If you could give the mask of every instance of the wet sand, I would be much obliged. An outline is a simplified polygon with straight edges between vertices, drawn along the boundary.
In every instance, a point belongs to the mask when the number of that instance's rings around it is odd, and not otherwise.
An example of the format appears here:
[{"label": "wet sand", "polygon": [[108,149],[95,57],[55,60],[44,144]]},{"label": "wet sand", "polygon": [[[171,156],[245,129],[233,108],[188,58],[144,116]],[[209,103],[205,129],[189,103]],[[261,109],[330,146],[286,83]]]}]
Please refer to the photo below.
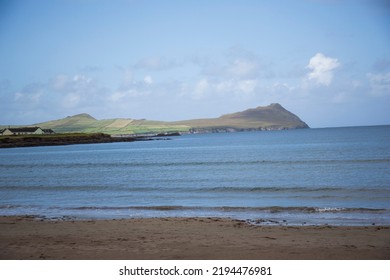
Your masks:
[{"label": "wet sand", "polygon": [[336,226],[261,226],[250,225],[242,221],[216,218],[161,218],[141,219],[68,221],[37,219],[33,217],[15,217],[0,217],[0,259],[72,259],[76,260],[85,259],[139,259],[288,259],[328,260],[337,259],[390,259],[390,226],[370,226],[366,227]]}]

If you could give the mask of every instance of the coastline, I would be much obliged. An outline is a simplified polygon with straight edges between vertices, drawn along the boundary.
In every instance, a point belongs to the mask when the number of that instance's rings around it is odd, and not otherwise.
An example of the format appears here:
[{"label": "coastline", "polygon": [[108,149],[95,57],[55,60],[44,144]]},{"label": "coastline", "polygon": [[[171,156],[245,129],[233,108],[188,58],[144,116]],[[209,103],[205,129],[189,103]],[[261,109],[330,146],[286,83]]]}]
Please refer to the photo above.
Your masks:
[{"label": "coastline", "polygon": [[188,259],[305,259],[309,260],[366,259],[390,259],[390,226],[255,226],[242,221],[222,218],[152,218],[109,220],[54,220],[40,219],[30,216],[0,216],[0,259],[91,259],[95,260],[102,259]]},{"label": "coastline", "polygon": [[146,141],[159,140],[169,140],[169,138],[163,138],[169,136],[175,136],[180,135],[175,133],[167,134],[144,135],[122,136],[111,136],[107,134],[99,133],[70,133],[66,134],[40,135],[29,135],[7,136],[0,136],[0,148],[34,147],[43,146],[60,146],[64,145],[87,144],[113,143],[122,142]]}]

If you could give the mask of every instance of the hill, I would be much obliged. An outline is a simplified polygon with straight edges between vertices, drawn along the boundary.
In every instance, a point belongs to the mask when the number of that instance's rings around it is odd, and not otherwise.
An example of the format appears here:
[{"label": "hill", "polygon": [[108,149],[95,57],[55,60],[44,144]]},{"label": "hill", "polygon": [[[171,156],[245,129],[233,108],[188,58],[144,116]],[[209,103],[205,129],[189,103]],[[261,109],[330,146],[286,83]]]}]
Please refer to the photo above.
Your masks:
[{"label": "hill", "polygon": [[223,115],[219,118],[190,120],[177,122],[172,123],[177,124],[190,126],[192,131],[207,132],[232,131],[255,130],[278,130],[287,129],[308,128],[308,125],[295,115],[287,110],[277,103],[274,103],[268,106],[260,106],[256,108],[250,109],[240,112]]},{"label": "hill", "polygon": [[171,125],[163,122],[143,120],[125,119],[122,118],[98,120],[89,115],[84,113],[85,114],[81,114],[65,117],[67,118],[52,121],[36,124],[35,125],[44,128],[50,128],[59,133],[77,132],[90,133],[105,133],[113,135],[119,135],[153,133],[182,132],[189,131],[190,127],[183,125]]},{"label": "hill", "polygon": [[62,119],[35,124],[33,125],[45,128],[50,128],[59,133],[73,132],[96,133],[105,133],[113,135],[128,134],[159,133],[184,132],[217,132],[232,131],[255,130],[276,130],[287,129],[308,128],[307,124],[302,121],[299,117],[288,111],[279,104],[275,103],[268,106],[254,108],[239,112],[223,115],[218,118],[198,119],[170,122],[144,120],[126,119],[122,118],[112,119],[98,120],[85,113],[67,117]]}]

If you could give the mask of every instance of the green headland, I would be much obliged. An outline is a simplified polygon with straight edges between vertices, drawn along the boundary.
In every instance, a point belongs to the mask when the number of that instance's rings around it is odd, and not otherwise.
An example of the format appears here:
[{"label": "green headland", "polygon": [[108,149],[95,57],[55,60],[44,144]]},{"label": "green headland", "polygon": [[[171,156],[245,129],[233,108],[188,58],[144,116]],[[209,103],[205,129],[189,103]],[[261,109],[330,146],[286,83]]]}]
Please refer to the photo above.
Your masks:
[{"label": "green headland", "polygon": [[223,115],[217,118],[198,119],[170,122],[147,120],[128,119],[122,118],[98,120],[88,114],[80,114],[42,123],[35,124],[33,125],[53,130],[57,133],[67,133],[71,132],[88,133],[104,133],[112,135],[146,134],[149,133],[171,133],[175,132],[184,133],[240,131],[251,130],[276,130],[289,129],[308,128],[308,125],[297,116],[288,111],[279,104],[274,103],[268,106],[259,107],[235,113]]}]

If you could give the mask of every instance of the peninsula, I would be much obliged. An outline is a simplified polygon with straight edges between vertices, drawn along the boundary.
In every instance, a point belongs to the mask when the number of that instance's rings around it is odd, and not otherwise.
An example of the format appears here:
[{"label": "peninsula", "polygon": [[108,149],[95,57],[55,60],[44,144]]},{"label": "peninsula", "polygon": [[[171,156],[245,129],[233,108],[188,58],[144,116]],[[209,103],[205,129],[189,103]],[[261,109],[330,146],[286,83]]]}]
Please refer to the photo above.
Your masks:
[{"label": "peninsula", "polygon": [[253,130],[280,130],[289,129],[308,128],[308,125],[297,116],[287,110],[277,103],[274,103],[268,106],[262,106],[234,113],[223,115],[217,118],[211,118],[187,120],[170,122],[140,119],[141,120],[121,118],[98,120],[86,113],[70,116],[65,118],[32,125],[40,127],[43,129],[51,129],[57,133],[102,133],[119,136],[124,136],[150,133],[154,134],[163,133],[197,133],[220,132],[248,131]]},{"label": "peninsula", "polygon": [[211,118],[187,120],[171,122],[157,121],[141,119],[142,120],[120,118],[112,119],[98,120],[86,113],[71,116],[61,119],[20,127],[0,126],[0,148],[36,146],[61,145],[98,143],[141,141],[157,139],[165,139],[160,137],[180,135],[182,133],[205,133],[228,132],[262,130],[279,130],[308,128],[308,125],[297,116],[287,110],[277,103],[274,103],[268,106],[263,106],[234,113],[223,115],[217,118]]}]

